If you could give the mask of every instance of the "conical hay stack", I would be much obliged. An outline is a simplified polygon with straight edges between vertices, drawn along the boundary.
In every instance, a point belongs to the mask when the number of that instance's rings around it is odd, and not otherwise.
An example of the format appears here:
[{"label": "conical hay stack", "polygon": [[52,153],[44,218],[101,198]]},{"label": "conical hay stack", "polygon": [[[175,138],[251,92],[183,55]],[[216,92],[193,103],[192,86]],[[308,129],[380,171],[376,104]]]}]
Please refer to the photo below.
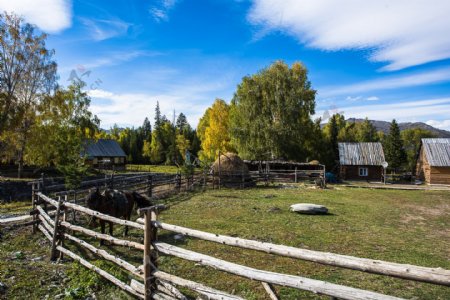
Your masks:
[{"label": "conical hay stack", "polygon": [[247,175],[249,172],[248,168],[241,158],[237,154],[229,152],[225,154],[220,155],[220,172],[219,169],[219,158],[213,163],[212,169],[215,174],[219,174],[219,172],[223,175],[231,175],[229,176],[238,175],[243,175],[241,174]]}]

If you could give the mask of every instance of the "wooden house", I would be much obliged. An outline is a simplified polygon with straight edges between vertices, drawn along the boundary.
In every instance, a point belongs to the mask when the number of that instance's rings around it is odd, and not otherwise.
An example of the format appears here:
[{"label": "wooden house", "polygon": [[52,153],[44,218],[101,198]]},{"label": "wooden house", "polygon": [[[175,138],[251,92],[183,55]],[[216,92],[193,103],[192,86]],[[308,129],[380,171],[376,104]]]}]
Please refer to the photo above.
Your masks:
[{"label": "wooden house", "polygon": [[84,155],[86,156],[87,160],[93,167],[98,168],[110,168],[121,169],[125,168],[126,158],[126,154],[120,146],[117,141],[108,139],[100,139],[96,141],[90,141],[86,142],[85,151]]},{"label": "wooden house", "polygon": [[381,143],[338,143],[339,152],[340,172],[341,179],[346,180],[353,180],[382,181],[383,179],[384,170],[382,165],[385,161],[384,151]]},{"label": "wooden house", "polygon": [[416,176],[427,183],[432,184],[450,184],[450,138],[425,138],[422,139],[416,167]]}]

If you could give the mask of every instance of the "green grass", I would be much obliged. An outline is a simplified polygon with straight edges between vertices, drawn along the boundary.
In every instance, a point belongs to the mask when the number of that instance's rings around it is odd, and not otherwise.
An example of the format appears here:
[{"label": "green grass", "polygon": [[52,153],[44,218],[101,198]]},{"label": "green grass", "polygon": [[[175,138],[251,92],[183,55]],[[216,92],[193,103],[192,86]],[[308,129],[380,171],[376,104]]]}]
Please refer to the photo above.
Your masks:
[{"label": "green grass", "polygon": [[[210,232],[309,249],[417,265],[450,269],[450,193],[435,191],[412,191],[378,190],[334,187],[328,190],[318,190],[299,185],[295,188],[260,188],[241,190],[224,189],[184,195],[185,201],[168,201],[172,207],[160,215],[160,219],[165,222]],[[65,293],[67,299],[75,299],[77,294],[84,295],[95,292],[98,299],[108,299],[112,296],[123,299],[130,297],[85,268],[69,261],[64,264],[49,264],[46,260],[32,263],[37,266],[30,268],[29,257],[48,255],[49,246],[40,233],[32,237],[29,229],[4,233],[0,247],[0,281],[7,283],[10,276],[16,276],[17,285],[8,290],[9,299],[20,299],[35,292],[38,298]],[[202,253],[255,268],[322,280],[406,298],[425,299],[450,299],[450,288],[321,265],[189,238],[182,242],[173,240],[173,233],[160,232],[160,240]],[[250,299],[269,299],[260,283],[175,258],[159,256],[159,269]],[[300,202],[322,204],[330,209],[331,214],[326,216],[299,215],[289,211],[289,205]],[[71,244],[66,244],[71,250],[80,253],[90,261],[129,283],[129,277],[126,273]],[[313,294],[289,288],[276,287],[281,299],[328,299]],[[136,265],[142,264],[142,257],[139,252],[123,247],[105,247],[104,248]],[[50,282],[40,286],[40,279],[49,282],[56,270],[62,270],[67,278],[65,283],[57,283],[53,291],[48,289]],[[142,242],[142,233],[131,229],[131,239]],[[26,258],[12,259],[13,253],[21,250]],[[116,225],[114,232],[119,237],[123,229]],[[86,239],[97,247],[99,242]],[[281,209],[274,212],[275,207]]]},{"label": "green grass", "polygon": [[131,164],[127,164],[126,166],[126,170],[129,171],[149,172],[162,173],[167,173],[174,174],[181,170],[176,166],[168,165],[143,165]]}]

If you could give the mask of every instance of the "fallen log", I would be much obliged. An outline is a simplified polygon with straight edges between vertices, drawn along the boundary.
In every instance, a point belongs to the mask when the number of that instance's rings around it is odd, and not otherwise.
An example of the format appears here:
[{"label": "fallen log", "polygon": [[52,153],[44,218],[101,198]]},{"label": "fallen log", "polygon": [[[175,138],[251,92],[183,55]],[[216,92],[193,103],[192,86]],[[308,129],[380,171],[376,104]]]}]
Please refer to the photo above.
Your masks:
[{"label": "fallen log", "polygon": [[[450,270],[446,270],[441,268],[431,268],[412,265],[395,263],[383,261],[324,252],[297,248],[293,247],[238,238],[222,235],[214,234],[192,229],[160,222],[156,220],[155,227],[188,236],[222,244],[247,249],[255,250],[278,255],[305,260],[322,264],[346,268],[375,274],[386,275],[399,278],[442,285],[446,286],[450,286]],[[137,222],[143,222],[139,218]]]},{"label": "fallen log", "polygon": [[143,299],[143,295],[142,295],[135,291],[135,290],[125,283],[121,281],[112,275],[92,264],[76,254],[65,248],[57,245],[56,249],[61,252],[82,264],[84,266],[94,271],[105,278],[113,283],[122,289],[138,297],[139,298]]},{"label": "fallen log", "polygon": [[260,270],[252,268],[229,262],[209,256],[164,243],[158,242],[154,244],[157,250],[162,253],[191,261],[223,271],[251,279],[283,286],[295,288],[308,291],[315,293],[340,298],[338,299],[359,300],[397,300],[402,298],[394,297],[360,289],[344,286],[298,276],[282,274],[273,272]]},{"label": "fallen log", "polygon": [[[187,300],[187,298],[177,289],[173,286],[163,281],[159,280],[159,281],[156,286],[158,290],[165,294],[180,300]],[[130,283],[130,286],[140,293],[143,294],[145,289],[144,284],[133,279],[132,279]]]},{"label": "fallen log", "polygon": [[79,226],[75,225],[73,225],[65,221],[64,221],[60,223],[60,225],[68,229],[79,232],[92,237],[110,242],[111,244],[123,246],[132,247],[140,250],[144,250],[144,245],[136,242],[125,240],[119,239],[106,234],[99,233],[95,231]]}]

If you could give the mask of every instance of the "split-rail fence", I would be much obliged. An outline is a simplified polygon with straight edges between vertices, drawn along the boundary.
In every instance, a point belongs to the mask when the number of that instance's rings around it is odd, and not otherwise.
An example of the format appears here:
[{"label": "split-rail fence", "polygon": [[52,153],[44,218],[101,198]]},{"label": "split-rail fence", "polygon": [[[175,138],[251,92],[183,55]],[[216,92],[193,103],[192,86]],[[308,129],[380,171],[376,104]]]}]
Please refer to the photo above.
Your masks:
[{"label": "split-rail fence", "polygon": [[[53,261],[66,255],[102,276],[120,288],[141,299],[159,299],[163,300],[188,299],[180,292],[179,287],[189,289],[207,299],[224,299],[229,300],[242,298],[163,271],[158,268],[158,256],[162,254],[176,257],[253,280],[260,281],[271,299],[278,299],[273,285],[289,287],[329,296],[335,299],[373,299],[386,300],[399,298],[374,292],[303,277],[255,269],[158,241],[158,230],[165,230],[175,233],[228,246],[250,249],[331,266],[446,286],[450,286],[450,270],[402,264],[310,250],[215,234],[161,222],[157,219],[159,212],[167,208],[163,205],[157,205],[139,210],[140,218],[135,221],[128,221],[109,216],[65,200],[67,196],[54,199],[41,192],[36,192],[33,196],[34,208],[32,214],[38,222],[33,225],[47,237],[51,245],[50,256]],[[80,213],[124,226],[135,228],[143,232],[144,243],[119,238],[70,223],[67,216],[70,209]],[[134,265],[73,235],[74,232],[96,239],[106,241],[111,245],[134,248],[142,253],[142,265]],[[128,282],[124,282],[91,263],[80,255],[72,251],[67,246],[71,242],[122,268],[135,278]]]}]

